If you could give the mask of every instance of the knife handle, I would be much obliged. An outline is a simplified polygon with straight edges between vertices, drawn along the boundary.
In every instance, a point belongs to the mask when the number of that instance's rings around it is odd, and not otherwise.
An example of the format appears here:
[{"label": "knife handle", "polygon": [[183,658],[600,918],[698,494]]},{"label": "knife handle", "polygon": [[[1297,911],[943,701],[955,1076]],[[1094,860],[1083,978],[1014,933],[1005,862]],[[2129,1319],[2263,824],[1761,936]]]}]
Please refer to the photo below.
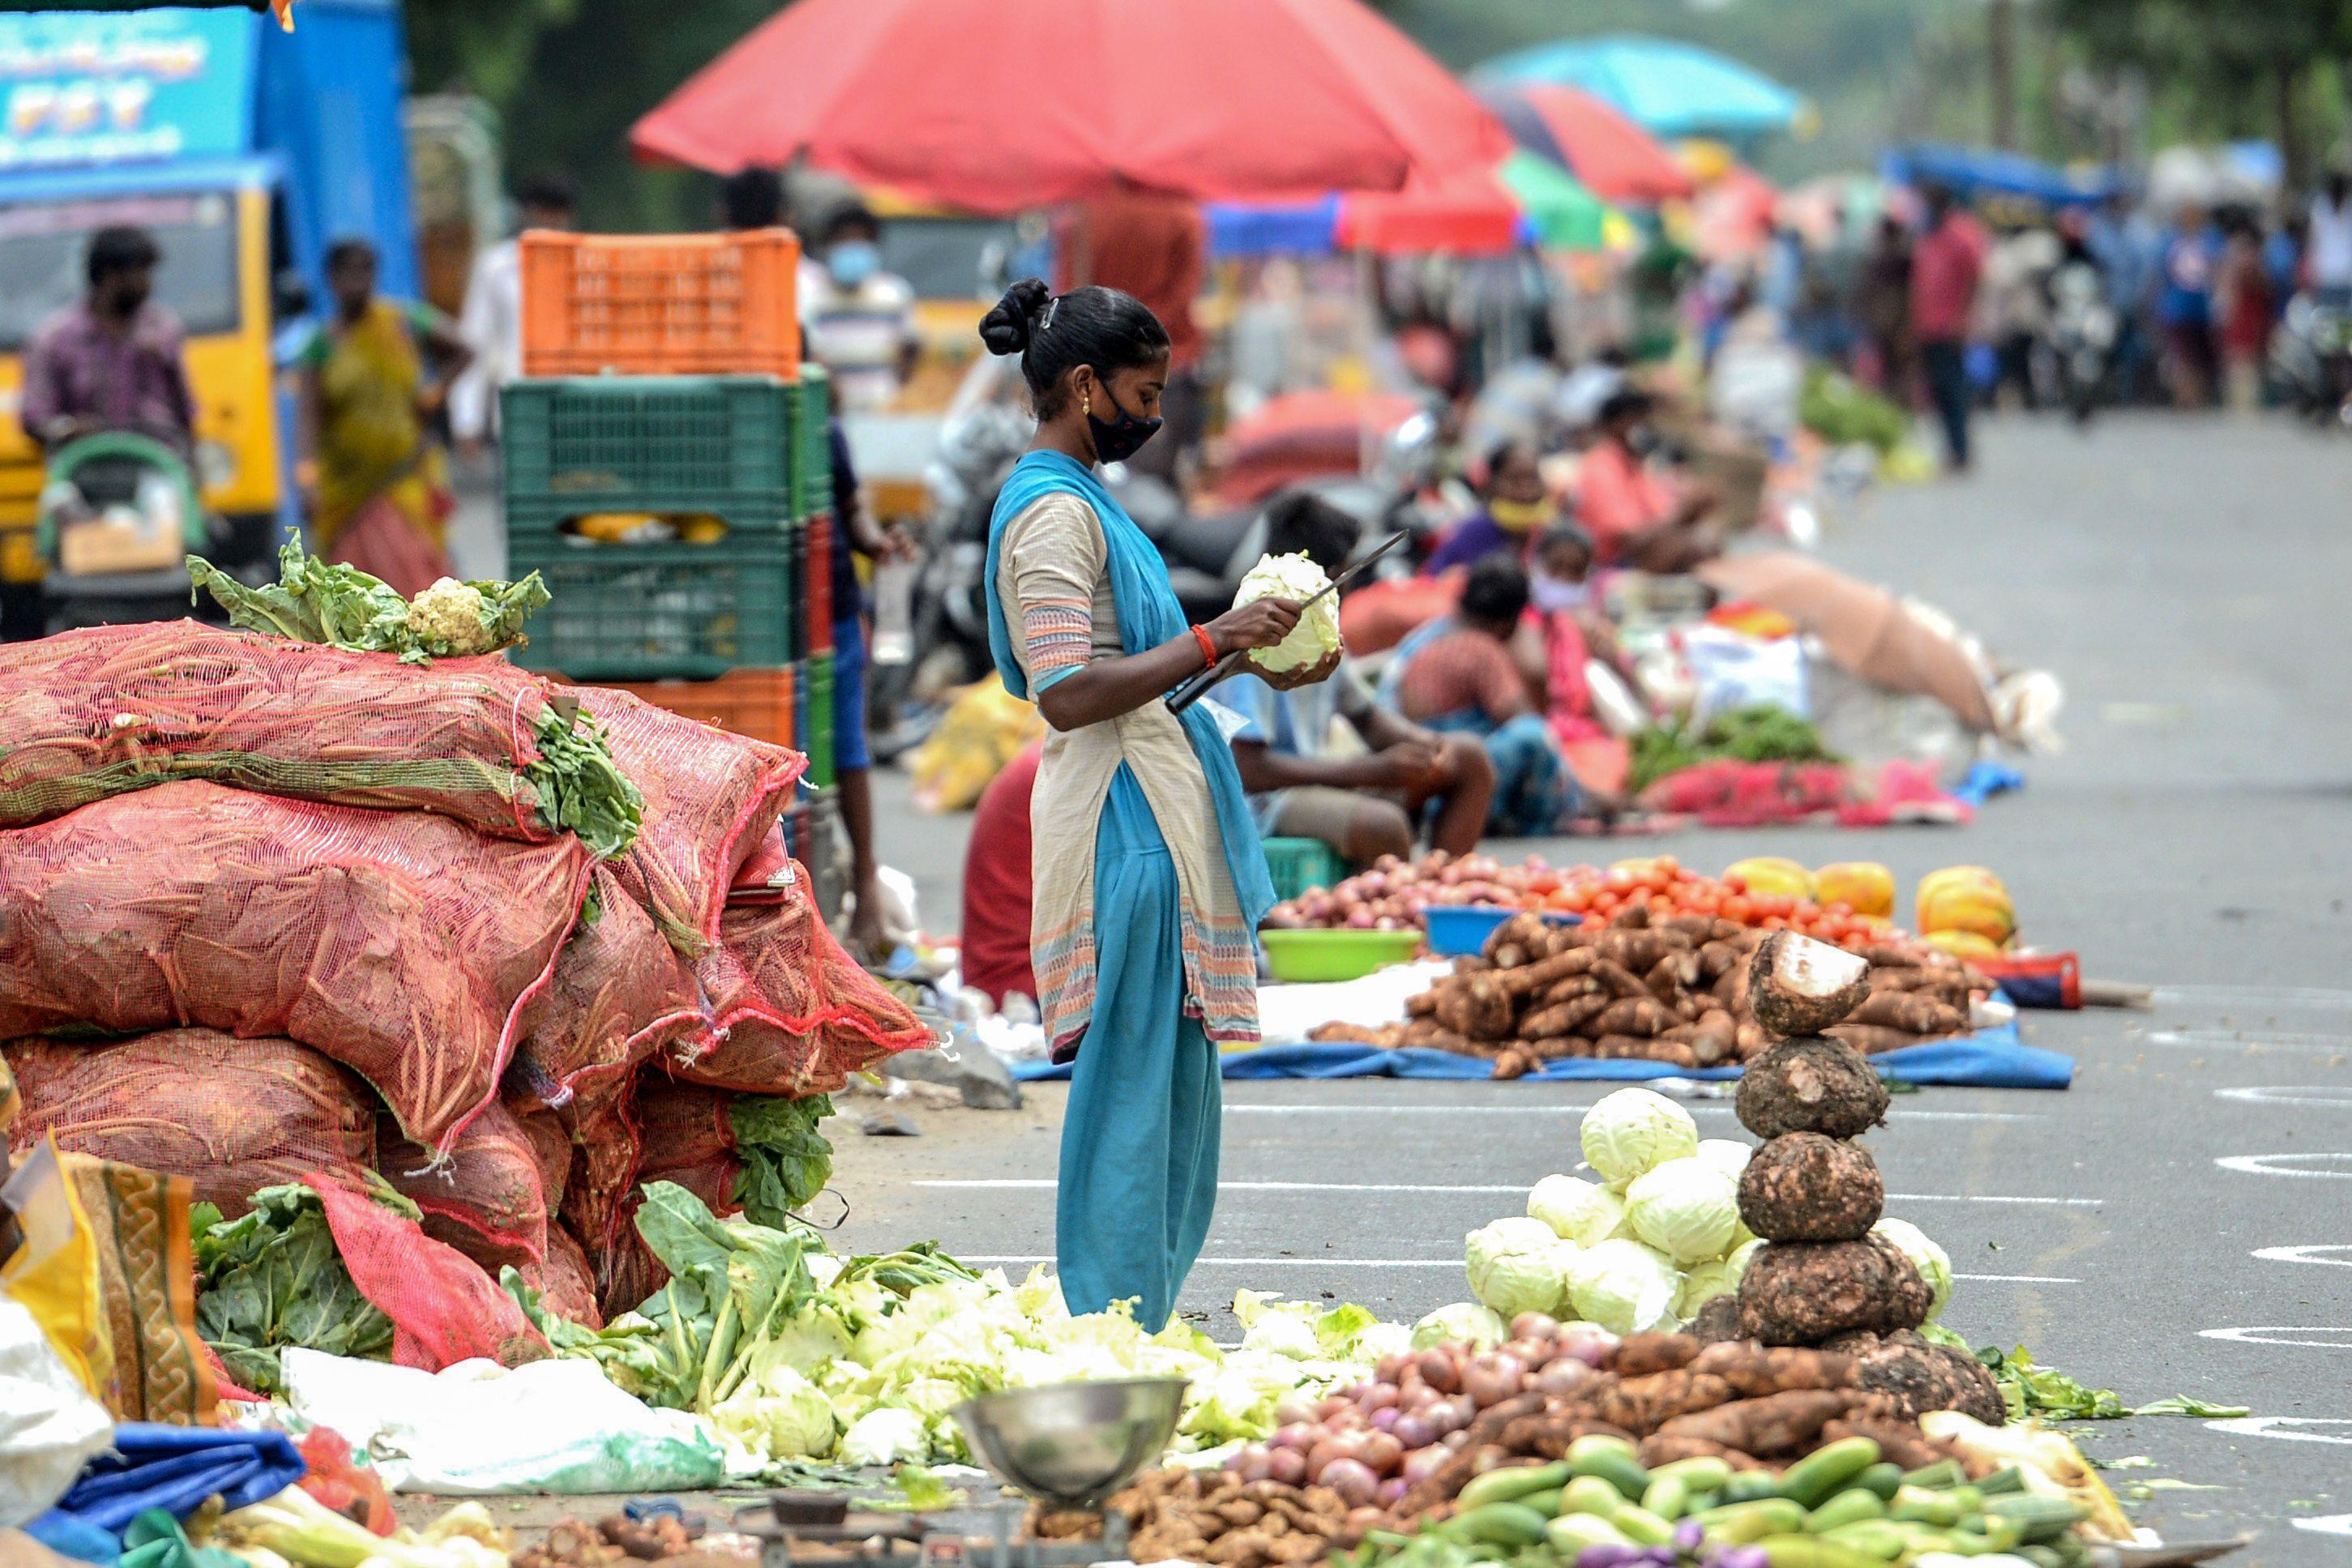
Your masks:
[{"label": "knife handle", "polygon": [[1171,693],[1166,701],[1170,712],[1180,715],[1192,706],[1213,686],[1236,671],[1247,656],[1247,650],[1236,649],[1213,664],[1189,677]]}]

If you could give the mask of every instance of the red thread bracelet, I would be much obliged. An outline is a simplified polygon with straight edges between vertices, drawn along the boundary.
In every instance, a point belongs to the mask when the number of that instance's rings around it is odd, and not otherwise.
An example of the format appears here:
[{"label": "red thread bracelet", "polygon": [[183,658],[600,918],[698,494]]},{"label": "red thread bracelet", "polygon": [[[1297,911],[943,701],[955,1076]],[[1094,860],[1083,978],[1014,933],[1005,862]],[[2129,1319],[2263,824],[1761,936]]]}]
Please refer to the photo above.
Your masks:
[{"label": "red thread bracelet", "polygon": [[1206,665],[1214,666],[1219,660],[1214,642],[1206,629],[1198,623],[1189,628],[1202,649]]}]

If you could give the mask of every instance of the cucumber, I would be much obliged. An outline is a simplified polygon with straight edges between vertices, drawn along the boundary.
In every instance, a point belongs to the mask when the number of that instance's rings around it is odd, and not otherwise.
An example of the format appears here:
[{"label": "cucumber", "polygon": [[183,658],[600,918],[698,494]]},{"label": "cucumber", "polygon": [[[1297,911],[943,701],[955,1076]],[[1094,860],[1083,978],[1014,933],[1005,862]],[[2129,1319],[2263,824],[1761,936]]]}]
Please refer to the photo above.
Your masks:
[{"label": "cucumber", "polygon": [[1576,1478],[1563,1490],[1557,1512],[1562,1515],[1573,1513],[1606,1517],[1629,1500],[1603,1478],[1588,1476]]},{"label": "cucumber", "polygon": [[1569,1514],[1554,1520],[1547,1526],[1544,1538],[1547,1546],[1558,1557],[1572,1563],[1584,1548],[1599,1545],[1630,1546],[1633,1543],[1605,1519],[1591,1514]]},{"label": "cucumber", "polygon": [[2019,1493],[2025,1490],[2024,1476],[2018,1467],[2011,1465],[2004,1467],[1975,1483],[1979,1490],[1987,1496]]},{"label": "cucumber", "polygon": [[1664,1545],[1672,1541],[1675,1533],[1675,1524],[1639,1506],[1626,1505],[1616,1511],[1610,1519],[1619,1531],[1636,1544],[1647,1546]]},{"label": "cucumber", "polygon": [[1891,1501],[1906,1478],[1899,1467],[1885,1460],[1869,1467],[1856,1478],[1854,1484],[1871,1491],[1884,1501]]},{"label": "cucumber", "polygon": [[2023,1543],[2046,1542],[2063,1535],[2083,1517],[2083,1511],[2072,1503],[2060,1499],[2024,1495],[2003,1495],[1986,1498],[1983,1510],[1987,1520],[2002,1520],[2018,1526]]},{"label": "cucumber", "polygon": [[1753,1544],[1762,1551],[1770,1568],[1880,1568],[1882,1561],[1843,1543],[1808,1534],[1769,1536]]},{"label": "cucumber", "polygon": [[1699,1456],[1667,1463],[1654,1469],[1653,1477],[1680,1479],[1692,1494],[1723,1490],[1732,1479],[1732,1471],[1727,1462],[1717,1457]]},{"label": "cucumber", "polygon": [[1954,1487],[1962,1483],[1967,1478],[1958,1460],[1947,1459],[1903,1474],[1901,1479],[1907,1484],[1933,1489]]},{"label": "cucumber", "polygon": [[1749,1469],[1736,1472],[1723,1490],[1723,1503],[1731,1504],[1780,1497],[1779,1478],[1771,1472],[1760,1469]]},{"label": "cucumber", "polygon": [[1957,1524],[1970,1512],[1957,1491],[1937,1491],[1912,1486],[1904,1486],[1897,1490],[1888,1506],[1888,1515],[1895,1520],[1922,1523],[1938,1527],[1949,1527]]},{"label": "cucumber", "polygon": [[1795,1533],[1803,1531],[1806,1513],[1802,1506],[1788,1499],[1769,1498],[1721,1506],[1696,1516],[1707,1538],[1720,1544],[1747,1544],[1769,1535]]},{"label": "cucumber", "polygon": [[1854,1522],[1881,1520],[1886,1517],[1887,1508],[1873,1492],[1858,1488],[1852,1488],[1839,1493],[1808,1514],[1803,1527],[1809,1533],[1822,1534]]},{"label": "cucumber", "polygon": [[1884,1562],[1893,1562],[1902,1558],[1911,1541],[1899,1525],[1885,1519],[1869,1519],[1841,1527],[1828,1533],[1825,1539],[1866,1553]]},{"label": "cucumber", "polygon": [[1643,1510],[1670,1521],[1678,1519],[1688,1511],[1689,1488],[1682,1478],[1654,1472],[1654,1479],[1638,1500]]},{"label": "cucumber", "polygon": [[1552,1521],[1520,1503],[1510,1501],[1491,1502],[1456,1516],[1442,1528],[1448,1538],[1466,1543],[1474,1542],[1516,1549],[1533,1545],[1544,1540],[1546,1529]]},{"label": "cucumber", "polygon": [[1780,1492],[1811,1508],[1820,1506],[1882,1457],[1878,1444],[1868,1437],[1855,1437],[1827,1444],[1790,1467],[1780,1477]]},{"label": "cucumber", "polygon": [[1528,1494],[1512,1500],[1538,1513],[1547,1519],[1556,1517],[1561,1511],[1563,1492],[1560,1488]]},{"label": "cucumber", "polygon": [[1459,1510],[1465,1513],[1493,1502],[1507,1501],[1531,1494],[1560,1488],[1570,1479],[1570,1469],[1565,1462],[1496,1469],[1475,1477],[1462,1488],[1457,1500]]},{"label": "cucumber", "polygon": [[1598,1477],[1610,1482],[1629,1500],[1642,1498],[1651,1482],[1651,1474],[1637,1459],[1633,1445],[1622,1439],[1598,1435],[1589,1435],[1576,1439],[1570,1447],[1566,1461],[1572,1475]]}]

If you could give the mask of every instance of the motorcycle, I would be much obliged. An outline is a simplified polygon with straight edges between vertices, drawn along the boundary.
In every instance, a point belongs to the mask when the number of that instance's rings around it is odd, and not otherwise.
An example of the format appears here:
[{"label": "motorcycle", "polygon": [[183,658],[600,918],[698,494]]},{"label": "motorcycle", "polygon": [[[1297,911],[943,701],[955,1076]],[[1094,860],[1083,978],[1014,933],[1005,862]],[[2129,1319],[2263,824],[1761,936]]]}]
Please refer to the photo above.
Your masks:
[{"label": "motorcycle", "polygon": [[2268,360],[2269,376],[2288,406],[2315,423],[2352,425],[2352,312],[2303,292],[2290,300],[2272,338]]},{"label": "motorcycle", "polygon": [[45,563],[43,628],[49,633],[98,625],[174,619],[190,614],[190,585],[185,564],[187,555],[214,548],[215,525],[202,510],[190,464],[174,447],[150,435],[131,430],[105,430],[74,437],[51,451],[37,507],[35,543]]},{"label": "motorcycle", "polygon": [[2118,329],[2116,313],[2106,300],[2105,285],[2095,266],[2071,264],[2060,267],[2049,279],[2051,319],[2049,348],[2058,390],[2076,425],[2086,425],[2105,395]]}]

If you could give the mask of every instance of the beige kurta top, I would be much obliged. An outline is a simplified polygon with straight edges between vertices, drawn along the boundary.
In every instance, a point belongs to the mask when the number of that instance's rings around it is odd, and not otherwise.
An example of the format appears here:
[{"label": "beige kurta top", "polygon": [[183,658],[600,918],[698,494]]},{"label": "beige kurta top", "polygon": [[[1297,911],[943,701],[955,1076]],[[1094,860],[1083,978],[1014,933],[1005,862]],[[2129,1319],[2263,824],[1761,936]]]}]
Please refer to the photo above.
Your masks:
[{"label": "beige kurta top", "polygon": [[[1073,730],[1049,730],[1033,796],[1033,956],[1048,1036],[1058,1045],[1081,1034],[1092,1018],[1096,988],[1094,885],[1097,826],[1118,768],[1126,763],[1139,786],[1174,862],[1180,895],[1186,1013],[1201,1018],[1205,1034],[1223,1042],[1257,1040],[1255,943],[1227,863],[1207,779],[1180,720],[1155,700],[1122,716]],[[1058,492],[1034,502],[1008,522],[1001,546],[998,592],[1033,695],[1062,673],[1123,653],[1102,528],[1093,508],[1076,496]]]}]

